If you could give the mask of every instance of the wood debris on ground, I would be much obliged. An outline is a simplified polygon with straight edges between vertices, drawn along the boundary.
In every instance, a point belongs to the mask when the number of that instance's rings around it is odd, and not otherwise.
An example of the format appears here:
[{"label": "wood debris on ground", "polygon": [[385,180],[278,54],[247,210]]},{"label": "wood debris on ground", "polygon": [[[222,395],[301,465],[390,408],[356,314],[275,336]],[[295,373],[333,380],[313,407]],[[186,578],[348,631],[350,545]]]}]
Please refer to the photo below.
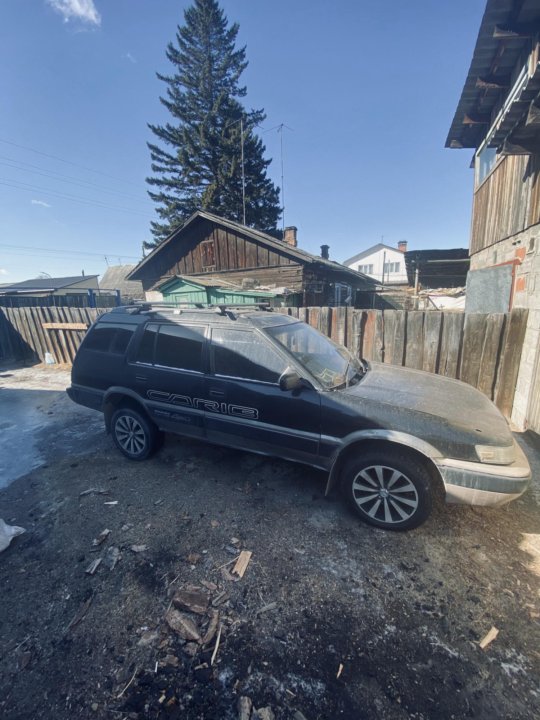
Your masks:
[{"label": "wood debris on ground", "polygon": [[177,633],[183,640],[201,642],[201,637],[193,621],[184,614],[174,608],[170,608],[165,615],[165,619],[169,627]]},{"label": "wood debris on ground", "polygon": [[130,548],[131,551],[137,554],[145,551],[148,550],[148,546],[146,544],[142,544],[140,545],[131,545]]},{"label": "wood debris on ground", "polygon": [[183,589],[177,590],[172,599],[174,606],[182,610],[186,610],[197,614],[204,615],[207,610],[209,602],[208,594],[200,588],[196,587],[188,587]]},{"label": "wood debris on ground", "polygon": [[83,491],[79,494],[79,498],[87,496],[92,494],[107,495],[109,494],[109,490],[105,489],[97,488],[90,488],[84,491]]},{"label": "wood debris on ground", "polygon": [[242,550],[232,571],[233,576],[235,573],[240,578],[242,578],[247,568],[252,556],[252,551]]},{"label": "wood debris on ground", "polygon": [[480,642],[479,647],[484,650],[498,637],[499,631],[494,625],[488,632]]},{"label": "wood debris on ground", "polygon": [[94,575],[102,561],[102,559],[101,558],[97,558],[86,568],[85,573],[89,575]]},{"label": "wood debris on ground", "polygon": [[93,592],[88,599],[81,604],[77,612],[70,622],[66,628],[65,633],[66,634],[79,624],[84,618],[87,613],[90,606],[93,600]]},{"label": "wood debris on ground", "polygon": [[107,538],[110,535],[111,531],[110,529],[106,528],[92,541],[92,547],[96,547],[102,544]]}]

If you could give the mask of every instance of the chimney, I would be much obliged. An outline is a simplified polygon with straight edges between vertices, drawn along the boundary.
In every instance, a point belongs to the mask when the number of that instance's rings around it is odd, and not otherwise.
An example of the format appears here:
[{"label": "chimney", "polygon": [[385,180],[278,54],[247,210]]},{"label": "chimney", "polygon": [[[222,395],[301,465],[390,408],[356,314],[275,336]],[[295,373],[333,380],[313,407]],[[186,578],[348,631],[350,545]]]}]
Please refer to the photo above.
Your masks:
[{"label": "chimney", "polygon": [[297,248],[297,227],[293,226],[289,226],[284,229],[284,233],[283,240],[285,243]]},{"label": "chimney", "polygon": [[321,248],[321,257],[326,260],[330,259],[329,258],[329,246],[325,244],[320,246]]},{"label": "chimney", "polygon": [[406,240],[401,240],[399,241],[398,242],[397,247],[400,252],[405,253],[407,250],[407,244],[408,244]]}]

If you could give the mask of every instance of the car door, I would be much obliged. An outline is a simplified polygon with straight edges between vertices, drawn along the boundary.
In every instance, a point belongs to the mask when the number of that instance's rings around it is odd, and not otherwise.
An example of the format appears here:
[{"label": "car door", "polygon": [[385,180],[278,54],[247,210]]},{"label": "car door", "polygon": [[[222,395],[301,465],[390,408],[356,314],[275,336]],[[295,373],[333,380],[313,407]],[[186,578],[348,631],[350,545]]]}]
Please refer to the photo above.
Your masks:
[{"label": "car door", "polygon": [[285,353],[281,353],[270,341],[254,329],[241,329],[226,327],[216,327],[211,329],[210,358],[210,374],[207,380],[207,397],[210,402],[206,407],[205,418],[208,440],[291,459],[316,463],[320,436],[320,395],[313,387],[292,391],[280,390],[279,378],[290,362]]},{"label": "car door", "polygon": [[142,337],[134,357],[129,366],[132,377],[132,386],[143,399],[151,417],[161,429],[195,437],[204,437],[204,410],[200,403],[204,390],[204,371],[206,326],[166,323],[150,323],[145,326]]}]

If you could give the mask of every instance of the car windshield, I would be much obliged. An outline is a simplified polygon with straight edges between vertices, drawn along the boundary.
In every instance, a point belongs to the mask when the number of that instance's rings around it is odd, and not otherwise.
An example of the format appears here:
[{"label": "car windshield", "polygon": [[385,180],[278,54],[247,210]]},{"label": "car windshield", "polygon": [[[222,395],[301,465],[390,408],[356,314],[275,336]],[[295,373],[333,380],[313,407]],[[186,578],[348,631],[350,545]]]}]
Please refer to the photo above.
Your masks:
[{"label": "car windshield", "polygon": [[353,357],[347,349],[338,345],[307,324],[301,323],[266,328],[266,332],[290,353],[327,389],[336,389],[358,383],[365,371],[361,362]]}]

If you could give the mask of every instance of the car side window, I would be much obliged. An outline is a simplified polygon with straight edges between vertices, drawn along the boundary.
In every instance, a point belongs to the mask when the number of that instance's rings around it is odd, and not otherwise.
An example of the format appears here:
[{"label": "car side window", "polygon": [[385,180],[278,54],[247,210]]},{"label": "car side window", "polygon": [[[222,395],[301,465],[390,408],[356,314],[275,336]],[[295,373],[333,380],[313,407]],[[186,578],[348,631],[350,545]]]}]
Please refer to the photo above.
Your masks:
[{"label": "car side window", "polygon": [[202,355],[205,339],[205,327],[198,326],[176,325],[161,325],[158,332],[155,356],[155,364],[161,366],[192,371],[202,372]]},{"label": "car side window", "polygon": [[97,323],[90,331],[85,339],[84,346],[85,350],[89,350],[105,352],[110,352],[116,354],[123,354],[126,349],[129,342],[135,331],[135,327],[130,325]]},{"label": "car side window", "polygon": [[286,361],[275,351],[273,347],[257,334],[255,332],[225,328],[213,328],[212,333],[211,358],[213,371],[215,375],[273,383],[277,383],[280,376],[287,367]]},{"label": "car side window", "polygon": [[154,349],[158,326],[157,324],[147,324],[144,330],[142,338],[138,348],[136,357],[135,358],[136,362],[152,364],[154,360]]}]

